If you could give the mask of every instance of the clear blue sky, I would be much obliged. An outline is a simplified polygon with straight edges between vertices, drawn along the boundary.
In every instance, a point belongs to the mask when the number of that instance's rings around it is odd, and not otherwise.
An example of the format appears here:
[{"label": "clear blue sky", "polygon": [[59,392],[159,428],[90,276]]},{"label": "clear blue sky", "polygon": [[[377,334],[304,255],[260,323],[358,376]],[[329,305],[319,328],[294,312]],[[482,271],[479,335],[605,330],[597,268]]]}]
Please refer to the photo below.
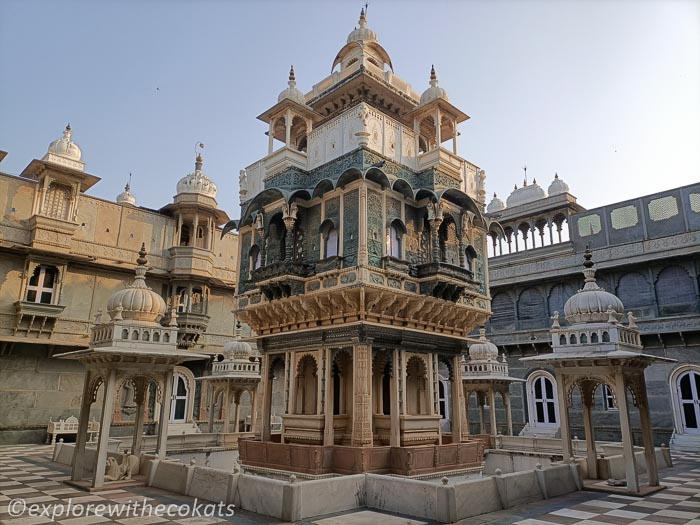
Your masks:
[{"label": "clear blue sky", "polygon": [[[219,186],[219,206],[238,218],[238,170],[266,155],[266,126],[254,118],[273,104],[286,83],[289,65],[294,64],[299,87],[305,91],[328,74],[334,58],[356,23],[362,2],[225,1],[221,0],[69,1],[3,0],[0,5],[0,149],[10,151],[0,170],[17,174],[34,158],[41,157],[69,120],[89,171],[103,179],[89,193],[114,200],[132,171],[132,187],[140,205],[157,209],[171,201],[177,180],[193,169],[195,141],[205,142],[205,171]],[[700,2],[688,0],[603,0],[434,1],[406,2],[375,0],[369,4],[368,21],[392,59],[395,72],[421,93],[427,86],[432,62],[452,102],[473,118],[461,126],[460,154],[487,171],[487,190],[504,198],[523,177],[522,166],[546,188],[557,170],[584,206],[592,207],[700,180]]]}]

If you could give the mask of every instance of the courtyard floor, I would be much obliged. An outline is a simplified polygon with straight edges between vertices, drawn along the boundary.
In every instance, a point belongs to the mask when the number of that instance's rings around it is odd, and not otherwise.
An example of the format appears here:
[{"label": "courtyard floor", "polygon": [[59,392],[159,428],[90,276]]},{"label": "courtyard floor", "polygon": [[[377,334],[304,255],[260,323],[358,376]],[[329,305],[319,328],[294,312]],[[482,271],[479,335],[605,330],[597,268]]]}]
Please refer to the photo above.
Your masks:
[{"label": "courtyard floor", "polygon": [[[59,515],[55,520],[49,514],[60,505],[66,508],[70,499],[71,505],[109,505],[145,502],[151,505],[194,505],[194,499],[151,488],[140,487],[123,490],[110,490],[89,494],[65,485],[63,481],[69,478],[68,468],[50,462],[52,446],[19,445],[15,446],[0,446],[0,525],[38,525],[46,523],[59,523],[63,525],[87,525],[99,523],[118,523],[124,525],[146,525],[171,522],[183,525],[222,523],[228,522],[245,525],[283,523],[278,520],[244,511],[237,511],[231,518],[136,516],[129,517],[106,514]],[[581,492],[463,520],[457,523],[461,525],[653,525],[700,525],[700,455],[689,454],[674,458],[675,467],[662,471],[662,482],[668,489],[644,498]],[[420,525],[434,522],[368,510],[360,510],[299,522],[305,525]],[[24,506],[36,505],[34,515],[16,515]]]}]

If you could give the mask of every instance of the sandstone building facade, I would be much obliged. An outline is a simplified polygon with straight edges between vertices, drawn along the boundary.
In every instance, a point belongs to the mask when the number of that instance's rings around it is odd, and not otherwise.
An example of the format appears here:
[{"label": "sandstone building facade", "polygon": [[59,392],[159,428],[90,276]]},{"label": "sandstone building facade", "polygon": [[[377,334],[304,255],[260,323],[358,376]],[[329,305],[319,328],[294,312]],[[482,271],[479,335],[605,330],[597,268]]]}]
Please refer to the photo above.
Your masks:
[{"label": "sandstone building facade", "polygon": [[[138,250],[144,242],[150,257],[146,283],[177,311],[178,348],[220,355],[225,342],[233,337],[236,323],[233,314],[237,259],[237,235],[229,232],[222,237],[220,226],[229,221],[226,213],[217,208],[215,184],[204,174],[201,155],[197,159],[194,171],[177,181],[175,198],[158,211],[137,206],[129,187],[112,202],[91,196],[86,192],[101,179],[87,172],[69,125],[60,138],[51,143],[44,157],[32,160],[19,176],[0,172],[0,276],[0,442],[42,442],[49,420],[78,415],[84,373],[80,364],[51,358],[56,354],[88,347],[91,326],[110,296],[131,281]],[[178,367],[174,387],[172,424],[192,427],[198,419],[208,417],[195,378],[207,364],[196,364],[192,368]],[[120,384],[115,411],[116,432],[134,418],[133,387]],[[158,416],[151,400],[146,424]],[[0,160],[7,154],[0,151]]]}]

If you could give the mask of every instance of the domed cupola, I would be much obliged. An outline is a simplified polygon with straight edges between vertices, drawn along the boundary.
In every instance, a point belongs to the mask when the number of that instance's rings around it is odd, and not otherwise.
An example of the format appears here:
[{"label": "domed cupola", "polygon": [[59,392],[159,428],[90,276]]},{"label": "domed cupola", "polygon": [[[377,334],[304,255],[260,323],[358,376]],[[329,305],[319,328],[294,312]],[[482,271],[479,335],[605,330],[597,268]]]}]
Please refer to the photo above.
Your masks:
[{"label": "domed cupola", "polygon": [[479,334],[480,332],[479,342],[471,345],[469,348],[469,356],[471,361],[497,361],[498,357],[498,350],[497,346],[486,339],[485,333],[485,329],[480,329]]},{"label": "domed cupola", "polygon": [[537,184],[536,179],[533,179],[533,183],[528,186],[527,181],[523,181],[523,186],[519,188],[515,186],[514,190],[507,199],[506,203],[509,208],[533,202],[547,197],[547,195],[543,189]]},{"label": "domed cupola", "polygon": [[72,141],[72,130],[69,122],[63,133],[63,137],[55,140],[51,142],[48,148],[47,155],[51,154],[66,158],[75,161],[80,161],[82,153],[78,145]]},{"label": "domed cupola", "polygon": [[370,42],[378,43],[379,41],[377,34],[372,30],[367,27],[366,13],[364,8],[362,8],[358,24],[360,24],[347,36],[347,44],[354,42],[359,42],[363,43]]},{"label": "domed cupola", "polygon": [[504,210],[506,206],[501,199],[498,198],[496,193],[494,193],[492,201],[488,204],[487,209],[487,213],[495,213]]},{"label": "domed cupola", "polygon": [[130,180],[125,186],[124,191],[117,196],[116,201],[119,204],[130,206],[136,206],[136,199],[134,194],[130,190]]},{"label": "domed cupola", "polygon": [[608,322],[612,314],[618,321],[622,319],[624,312],[624,305],[618,297],[611,293],[604,290],[598,286],[595,277],[595,270],[591,252],[587,249],[584,256],[584,269],[585,283],[583,288],[566,301],[564,308],[565,318],[572,324],[584,323]]},{"label": "domed cupola", "polygon": [[548,192],[549,196],[565,193],[569,193],[569,187],[563,180],[559,178],[557,173],[555,173],[555,177],[553,181],[548,188]]},{"label": "domed cupola", "polygon": [[294,67],[291,66],[289,74],[288,87],[279,94],[278,98],[278,102],[281,102],[286,99],[289,99],[301,105],[306,105],[304,93],[299,90],[296,86]]},{"label": "domed cupola", "polygon": [[426,104],[434,100],[440,99],[444,99],[445,101],[449,101],[449,97],[444,89],[438,86],[438,82],[434,66],[435,65],[431,66],[430,81],[430,87],[421,95],[420,102],[421,105]]},{"label": "domed cupola", "polygon": [[210,197],[215,199],[217,194],[217,187],[202,171],[203,160],[201,152],[197,156],[195,166],[195,171],[182,178],[177,184],[177,194],[198,194]]},{"label": "domed cupola", "polygon": [[248,359],[253,353],[252,347],[249,343],[236,339],[238,340],[229,341],[224,344],[223,353],[226,359]]},{"label": "domed cupola", "polygon": [[125,288],[114,293],[109,299],[107,305],[108,312],[113,319],[120,312],[123,319],[153,323],[158,322],[163,316],[166,310],[166,304],[162,297],[146,285],[145,278],[147,266],[145,243],[143,243],[137,260],[136,275],[133,283]]}]

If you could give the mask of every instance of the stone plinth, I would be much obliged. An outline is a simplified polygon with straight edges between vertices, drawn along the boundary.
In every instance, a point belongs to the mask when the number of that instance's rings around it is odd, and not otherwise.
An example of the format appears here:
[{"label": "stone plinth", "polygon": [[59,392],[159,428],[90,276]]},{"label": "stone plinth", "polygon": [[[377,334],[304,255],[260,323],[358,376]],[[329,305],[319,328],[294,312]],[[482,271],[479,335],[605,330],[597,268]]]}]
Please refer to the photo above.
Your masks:
[{"label": "stone plinth", "polygon": [[242,438],[239,442],[239,452],[242,465],[297,472],[313,475],[320,475],[332,473],[342,474],[377,473],[411,476],[475,468],[482,466],[484,452],[484,445],[482,441],[473,441],[444,445],[433,445],[406,447],[391,447],[385,446],[361,448],[346,446],[325,446],[264,442]]}]

